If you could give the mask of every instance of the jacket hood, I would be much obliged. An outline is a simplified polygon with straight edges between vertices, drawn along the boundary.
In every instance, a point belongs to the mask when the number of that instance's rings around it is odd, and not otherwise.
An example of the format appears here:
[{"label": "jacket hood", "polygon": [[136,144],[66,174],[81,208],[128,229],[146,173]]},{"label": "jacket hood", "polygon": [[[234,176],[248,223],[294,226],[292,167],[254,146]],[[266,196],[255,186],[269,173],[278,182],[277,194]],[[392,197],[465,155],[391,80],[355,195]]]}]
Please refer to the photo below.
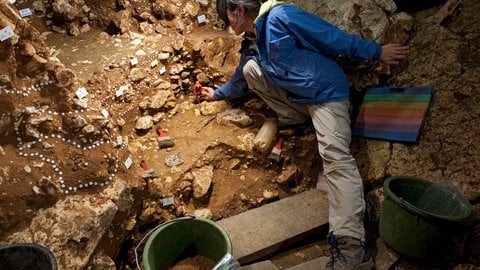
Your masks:
[{"label": "jacket hood", "polygon": [[264,14],[268,12],[274,7],[280,5],[285,4],[285,2],[284,1],[276,0],[268,0],[261,5],[258,16],[255,21],[255,22]]}]

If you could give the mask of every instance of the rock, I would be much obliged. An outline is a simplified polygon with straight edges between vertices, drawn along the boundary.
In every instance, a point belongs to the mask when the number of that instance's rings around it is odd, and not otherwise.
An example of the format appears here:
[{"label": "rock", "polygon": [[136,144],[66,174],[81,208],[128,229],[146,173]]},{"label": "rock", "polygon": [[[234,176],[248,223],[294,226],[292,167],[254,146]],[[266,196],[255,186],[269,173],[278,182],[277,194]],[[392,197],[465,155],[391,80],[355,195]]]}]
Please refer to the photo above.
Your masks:
[{"label": "rock", "polygon": [[169,91],[164,90],[160,90],[160,91],[155,92],[155,95],[151,97],[145,97],[143,101],[139,104],[140,109],[144,111],[149,111],[156,112],[158,111],[166,104],[170,97],[173,97],[173,93]]},{"label": "rock", "polygon": [[199,217],[205,218],[207,219],[211,219],[213,215],[210,209],[205,208],[203,209],[196,209],[193,214],[194,216]]},{"label": "rock", "polygon": [[193,188],[194,192],[193,195],[195,199],[202,201],[208,199],[208,194],[211,188],[211,185],[213,181],[212,176],[213,178],[213,166],[204,166],[204,167],[197,169],[192,172],[192,174],[194,177],[193,184]]},{"label": "rock", "polygon": [[224,125],[236,125],[240,127],[247,127],[253,124],[253,121],[243,110],[239,109],[235,109],[229,108],[224,112],[220,114],[217,118],[217,123]]},{"label": "rock", "polygon": [[32,6],[33,11],[34,11],[41,14],[45,14],[46,10],[45,6],[43,2],[44,1],[33,1]]},{"label": "rock", "polygon": [[135,125],[135,129],[138,131],[147,130],[151,129],[153,127],[153,123],[152,116],[148,115],[147,116],[143,116],[138,119]]},{"label": "rock", "polygon": [[20,50],[20,54],[24,56],[28,56],[31,57],[35,55],[36,54],[36,50],[32,43],[28,41],[21,41],[20,43],[19,41]]},{"label": "rock", "polygon": [[86,126],[82,128],[81,132],[86,135],[91,134],[93,134],[95,131],[96,130],[94,126],[90,124],[86,125]]},{"label": "rock", "polygon": [[57,86],[62,88],[70,86],[75,80],[75,76],[74,72],[70,69],[65,68],[63,65],[56,65],[54,69],[54,75],[55,81]]},{"label": "rock", "polygon": [[77,36],[80,35],[81,32],[79,27],[77,23],[70,23],[68,26],[68,33],[73,36]]},{"label": "rock", "polygon": [[130,72],[130,80],[134,82],[138,82],[142,80],[148,76],[146,69],[142,68],[132,68],[132,69]]},{"label": "rock", "polygon": [[286,185],[297,182],[303,175],[302,173],[295,164],[288,164],[283,170],[281,175],[277,177],[277,182],[282,185]]}]

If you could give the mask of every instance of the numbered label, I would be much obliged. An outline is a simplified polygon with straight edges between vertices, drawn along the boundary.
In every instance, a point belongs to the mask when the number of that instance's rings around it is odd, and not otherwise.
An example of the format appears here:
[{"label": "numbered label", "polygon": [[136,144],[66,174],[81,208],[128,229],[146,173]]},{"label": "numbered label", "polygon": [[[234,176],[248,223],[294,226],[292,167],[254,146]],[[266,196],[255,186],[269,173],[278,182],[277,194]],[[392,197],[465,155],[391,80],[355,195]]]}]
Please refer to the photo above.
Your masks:
[{"label": "numbered label", "polygon": [[158,65],[158,60],[156,59],[151,62],[151,66],[152,68]]},{"label": "numbered label", "polygon": [[165,66],[164,66],[160,68],[159,72],[162,76],[166,71],[166,70]]},{"label": "numbered label", "polygon": [[106,118],[110,117],[109,116],[109,112],[105,109],[101,109],[103,110],[101,111],[103,116]]},{"label": "numbered label", "polygon": [[14,34],[13,30],[11,26],[7,26],[0,30],[0,41],[3,41],[8,39],[14,36]]},{"label": "numbered label", "polygon": [[21,17],[27,17],[32,15],[32,13],[31,9],[27,8],[19,10],[19,13]]},{"label": "numbered label", "polygon": [[174,203],[174,198],[173,196],[171,197],[163,198],[162,201],[163,206],[173,205]]},{"label": "numbered label", "polygon": [[138,60],[135,56],[135,58],[132,58],[131,61],[131,66],[136,66],[134,65],[138,64]]},{"label": "numbered label", "polygon": [[203,13],[201,16],[200,14],[197,18],[199,24],[202,24],[206,22],[206,17]]},{"label": "numbered label", "polygon": [[123,140],[122,136],[117,136],[117,145],[120,146],[123,144]]},{"label": "numbered label", "polygon": [[128,157],[126,161],[124,163],[126,169],[129,169],[133,163],[132,159],[129,157]]},{"label": "numbered label", "polygon": [[80,99],[82,99],[88,95],[88,93],[86,89],[84,88],[86,87],[80,87],[76,92],[77,97]]}]

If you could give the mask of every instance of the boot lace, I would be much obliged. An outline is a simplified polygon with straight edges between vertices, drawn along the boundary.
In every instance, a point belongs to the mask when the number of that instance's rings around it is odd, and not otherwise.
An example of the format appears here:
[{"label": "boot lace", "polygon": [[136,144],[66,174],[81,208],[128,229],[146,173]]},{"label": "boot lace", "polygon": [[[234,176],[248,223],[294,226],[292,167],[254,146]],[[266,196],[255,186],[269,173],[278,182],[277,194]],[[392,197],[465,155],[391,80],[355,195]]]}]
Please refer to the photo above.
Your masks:
[{"label": "boot lace", "polygon": [[[327,237],[328,242],[330,246],[328,250],[329,256],[330,254],[330,259],[327,264],[326,266],[328,267],[332,267],[332,269],[334,265],[336,260],[345,260],[345,258],[341,252],[340,247],[341,245],[345,245],[346,243],[347,242],[340,240],[342,239],[338,240],[337,239],[333,233],[329,233]],[[326,253],[324,250],[324,254]]]}]

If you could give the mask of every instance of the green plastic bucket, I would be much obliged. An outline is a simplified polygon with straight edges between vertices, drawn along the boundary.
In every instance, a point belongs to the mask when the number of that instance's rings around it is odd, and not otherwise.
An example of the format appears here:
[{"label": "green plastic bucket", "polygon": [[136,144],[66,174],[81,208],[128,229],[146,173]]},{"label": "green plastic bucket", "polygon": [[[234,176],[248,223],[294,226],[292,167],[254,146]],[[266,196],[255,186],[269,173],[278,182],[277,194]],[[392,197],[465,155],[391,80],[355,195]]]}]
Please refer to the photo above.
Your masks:
[{"label": "green plastic bucket", "polygon": [[145,245],[143,252],[143,265],[145,270],[152,270],[165,269],[174,265],[177,261],[182,259],[182,257],[200,255],[210,259],[217,263],[227,254],[232,254],[232,247],[230,239],[224,229],[214,222],[208,219],[197,217],[188,217],[186,218],[179,218],[163,224],[152,232]]},{"label": "green plastic bucket", "polygon": [[434,259],[444,254],[450,245],[453,234],[457,235],[466,229],[466,225],[471,221],[472,207],[460,194],[440,185],[419,178],[404,176],[388,177],[384,182],[383,187],[385,194],[379,225],[379,233],[387,245],[402,255],[416,259]]}]

